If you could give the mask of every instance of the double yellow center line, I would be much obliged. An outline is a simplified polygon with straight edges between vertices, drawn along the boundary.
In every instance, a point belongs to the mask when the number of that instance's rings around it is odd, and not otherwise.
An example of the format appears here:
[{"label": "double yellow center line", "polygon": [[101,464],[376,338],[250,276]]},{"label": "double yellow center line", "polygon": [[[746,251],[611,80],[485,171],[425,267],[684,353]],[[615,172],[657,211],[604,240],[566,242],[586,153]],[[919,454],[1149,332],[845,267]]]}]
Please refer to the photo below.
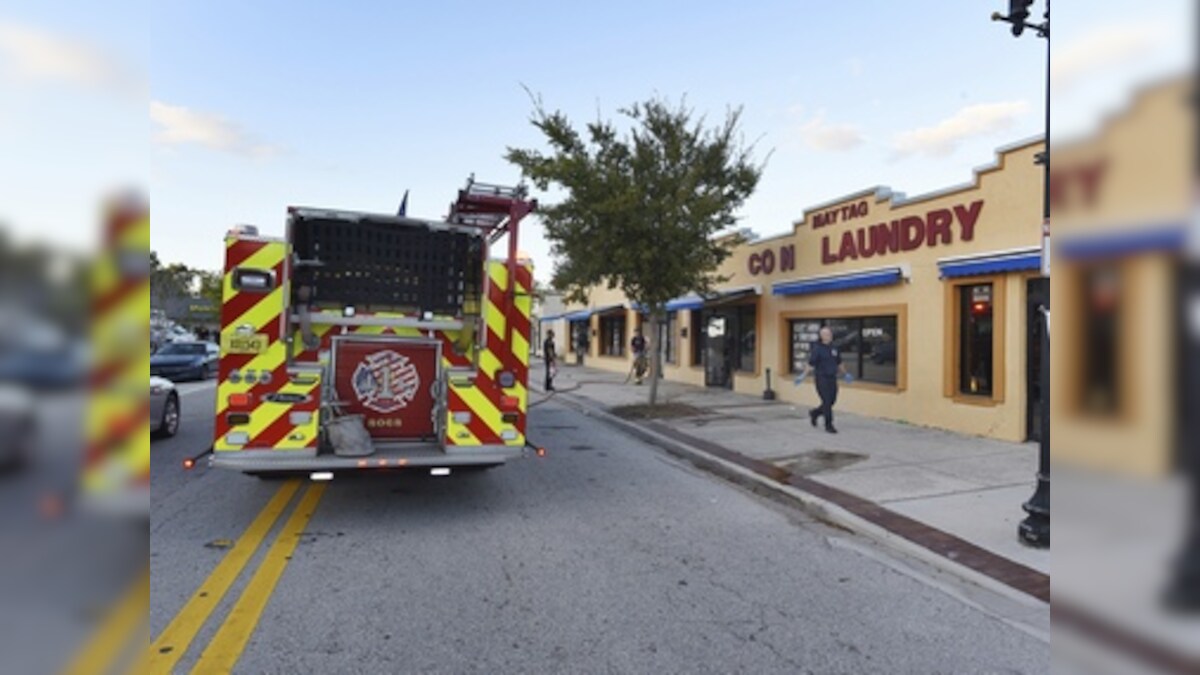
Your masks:
[{"label": "double yellow center line", "polygon": [[[208,577],[150,646],[148,666],[143,672],[162,674],[172,673],[208,619],[259,548],[300,487],[300,480],[290,480],[283,484]],[[193,668],[192,673],[230,673],[245,648],[265,608],[325,490],[325,484],[312,484],[307,488],[296,507],[275,539],[255,573]]]}]

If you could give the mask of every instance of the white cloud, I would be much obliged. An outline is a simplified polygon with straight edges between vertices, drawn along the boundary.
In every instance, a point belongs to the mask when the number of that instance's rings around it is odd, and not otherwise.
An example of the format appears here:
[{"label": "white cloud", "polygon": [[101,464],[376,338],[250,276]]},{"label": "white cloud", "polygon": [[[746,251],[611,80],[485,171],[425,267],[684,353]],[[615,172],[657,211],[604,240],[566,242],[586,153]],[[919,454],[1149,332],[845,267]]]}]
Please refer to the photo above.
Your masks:
[{"label": "white cloud", "polygon": [[[808,147],[819,151],[834,152],[848,151],[862,144],[866,140],[859,128],[851,124],[826,122],[824,111],[820,111],[811,119],[801,125],[799,129],[800,137]],[[793,113],[799,113],[802,109],[794,106]]]},{"label": "white cloud", "polygon": [[144,77],[140,72],[124,62],[114,54],[98,46],[29,26],[0,21],[0,66],[9,79],[28,82],[50,81],[106,90],[124,94],[141,95],[145,92]]},{"label": "white cloud", "polygon": [[934,157],[944,157],[953,153],[961,142],[973,137],[982,136],[1006,130],[1012,126],[1018,118],[1026,114],[1030,107],[1028,101],[1010,101],[973,105],[962,108],[953,115],[932,126],[903,131],[895,136],[892,145],[896,158],[917,154],[922,154]]},{"label": "white cloud", "polygon": [[160,127],[154,138],[156,143],[167,146],[194,144],[229,153],[259,158],[269,157],[278,153],[278,148],[257,142],[229,120],[215,114],[198,111],[157,101],[150,101],[150,118]]},{"label": "white cloud", "polygon": [[1054,51],[1051,67],[1051,82],[1054,89],[1059,91],[1067,89],[1088,76],[1105,73],[1115,66],[1128,63],[1148,54],[1161,44],[1169,39],[1169,29],[1161,24],[1123,24],[1097,27]]}]

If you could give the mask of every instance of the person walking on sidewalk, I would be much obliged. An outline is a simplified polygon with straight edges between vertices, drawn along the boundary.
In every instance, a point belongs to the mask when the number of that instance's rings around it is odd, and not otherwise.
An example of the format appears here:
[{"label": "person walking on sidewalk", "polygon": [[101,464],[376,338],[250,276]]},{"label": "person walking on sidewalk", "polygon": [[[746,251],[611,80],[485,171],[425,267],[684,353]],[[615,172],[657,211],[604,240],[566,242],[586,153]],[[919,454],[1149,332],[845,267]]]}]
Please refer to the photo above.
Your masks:
[{"label": "person walking on sidewalk", "polygon": [[634,362],[633,367],[637,385],[641,385],[647,369],[647,356],[646,349],[647,345],[646,340],[643,336],[640,329],[637,329],[634,336],[631,341],[631,348],[634,358]]},{"label": "person walking on sidewalk", "polygon": [[820,340],[812,345],[808,362],[803,373],[795,379],[797,383],[815,371],[815,383],[821,403],[819,407],[810,410],[809,414],[812,425],[816,428],[818,419],[823,416],[825,420],[825,430],[829,433],[837,433],[834,423],[833,407],[836,401],[838,392],[838,375],[844,377],[848,383],[852,378],[844,368],[839,350],[833,344],[833,332],[828,326],[822,326],[819,331]]},{"label": "person walking on sidewalk", "polygon": [[550,392],[555,391],[553,384],[553,380],[557,370],[556,361],[557,357],[554,338],[556,336],[552,328],[547,331],[547,336],[543,344],[543,355],[545,370],[545,391]]}]

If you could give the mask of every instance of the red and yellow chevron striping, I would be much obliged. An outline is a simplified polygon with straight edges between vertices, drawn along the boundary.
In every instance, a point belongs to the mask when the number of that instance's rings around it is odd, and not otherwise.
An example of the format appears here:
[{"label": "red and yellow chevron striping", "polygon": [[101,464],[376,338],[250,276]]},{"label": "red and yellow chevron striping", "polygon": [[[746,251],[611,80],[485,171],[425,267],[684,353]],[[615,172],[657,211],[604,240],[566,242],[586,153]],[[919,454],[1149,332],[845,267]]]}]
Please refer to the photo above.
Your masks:
[{"label": "red and yellow chevron striping", "polygon": [[[116,505],[129,505],[131,494],[148,488],[150,466],[148,382],[149,378],[149,323],[150,287],[148,269],[150,238],[149,206],[141,197],[121,197],[108,204],[105,215],[104,247],[91,270],[91,337],[94,363],[89,381],[89,400],[85,415],[82,484],[85,501],[104,508],[106,500]],[[145,267],[131,262],[145,260]]]}]

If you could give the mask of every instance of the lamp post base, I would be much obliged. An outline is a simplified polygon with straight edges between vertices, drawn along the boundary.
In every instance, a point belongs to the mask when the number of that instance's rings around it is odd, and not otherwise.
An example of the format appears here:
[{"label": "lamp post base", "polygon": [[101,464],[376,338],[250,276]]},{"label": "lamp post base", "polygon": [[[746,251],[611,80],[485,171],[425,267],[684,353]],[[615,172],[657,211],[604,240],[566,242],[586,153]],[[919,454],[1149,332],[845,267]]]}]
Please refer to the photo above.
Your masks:
[{"label": "lamp post base", "polygon": [[1183,614],[1200,614],[1200,525],[1194,525],[1188,540],[1174,569],[1174,577],[1165,592],[1163,598],[1164,605],[1170,610]]},{"label": "lamp post base", "polygon": [[1021,506],[1028,515],[1018,526],[1018,539],[1021,543],[1034,548],[1049,548],[1051,524],[1049,502],[1049,487],[1048,476],[1039,473],[1037,487],[1033,496]]},{"label": "lamp post base", "polygon": [[1050,548],[1050,522],[1049,518],[1040,514],[1031,514],[1018,525],[1018,539],[1021,543],[1033,548]]}]

